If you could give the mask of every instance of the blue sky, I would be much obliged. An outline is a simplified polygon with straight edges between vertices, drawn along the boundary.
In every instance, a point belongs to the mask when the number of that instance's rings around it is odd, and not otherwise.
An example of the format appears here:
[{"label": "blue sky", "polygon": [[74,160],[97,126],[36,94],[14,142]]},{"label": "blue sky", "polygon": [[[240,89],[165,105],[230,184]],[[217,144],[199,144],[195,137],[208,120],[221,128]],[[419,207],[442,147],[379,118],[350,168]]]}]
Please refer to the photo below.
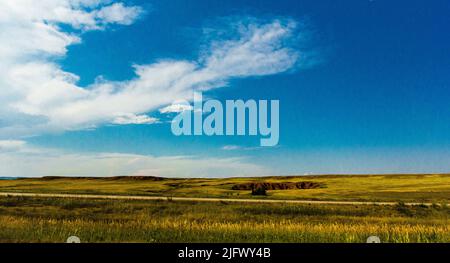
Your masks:
[{"label": "blue sky", "polygon": [[[448,32],[450,3],[443,0],[429,2],[415,1],[350,0],[345,3],[331,0],[311,1],[298,0],[260,1],[126,1],[116,9],[104,9],[95,13],[94,23],[79,17],[68,22],[52,13],[38,18],[70,37],[76,36],[79,40],[64,40],[61,51],[48,40],[49,46],[18,55],[9,55],[5,68],[17,67],[20,74],[25,62],[44,63],[50,72],[37,72],[33,83],[39,83],[46,76],[39,92],[54,93],[71,103],[86,90],[121,89],[137,78],[136,65],[145,65],[146,69],[163,61],[173,63],[186,61],[202,65],[215,50],[214,43],[224,44],[228,40],[240,40],[246,33],[239,35],[235,24],[240,24],[252,34],[252,26],[259,29],[280,21],[282,30],[290,31],[271,44],[291,55],[299,54],[299,58],[293,65],[278,57],[277,71],[269,72],[250,63],[244,74],[231,74],[215,79],[204,95],[223,101],[227,99],[276,99],[280,101],[280,141],[278,147],[259,147],[259,138],[251,136],[189,136],[175,137],[170,130],[170,123],[164,121],[152,123],[151,118],[169,119],[157,111],[167,102],[163,101],[126,113],[149,118],[147,123],[121,125],[117,123],[86,119],[75,114],[60,115],[69,111],[66,105],[44,104],[36,100],[32,89],[24,89],[22,97],[5,93],[0,99],[12,108],[0,107],[0,161],[4,162],[0,171],[0,176],[81,175],[103,175],[144,174],[166,176],[217,176],[348,173],[450,172],[450,108],[447,103],[450,96],[450,36]],[[70,0],[64,0],[67,8],[93,14],[92,10],[100,10],[115,3],[76,5]],[[58,85],[74,85],[74,94],[60,94],[51,87],[53,77]],[[12,19],[1,24],[9,30],[16,30],[11,24],[19,22]],[[107,112],[116,109],[112,98]],[[63,122],[71,118],[84,120],[79,122]],[[274,55],[273,50],[265,50],[267,56]],[[22,84],[3,82],[3,86]],[[247,51],[249,59],[256,54]],[[36,8],[35,12],[39,15],[43,12]],[[129,165],[132,160],[140,164]],[[112,159],[104,162],[105,156]],[[77,168],[71,167],[77,161]]]}]

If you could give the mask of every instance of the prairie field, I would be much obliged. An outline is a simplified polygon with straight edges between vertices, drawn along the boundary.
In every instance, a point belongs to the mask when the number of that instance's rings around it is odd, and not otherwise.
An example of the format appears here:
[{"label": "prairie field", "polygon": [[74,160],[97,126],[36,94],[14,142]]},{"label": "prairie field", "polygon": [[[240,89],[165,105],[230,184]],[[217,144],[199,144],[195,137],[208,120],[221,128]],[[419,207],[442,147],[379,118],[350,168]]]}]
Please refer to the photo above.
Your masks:
[{"label": "prairie field", "polygon": [[[75,194],[95,194],[153,196],[196,197],[241,198],[316,200],[351,201],[364,201],[375,202],[379,201],[445,203],[450,202],[450,174],[419,174],[417,175],[335,175],[313,176],[285,176],[252,178],[194,179],[178,179],[147,177],[73,178],[56,177],[9,180],[0,180],[0,192],[64,193]],[[266,196],[252,196],[250,190],[232,190],[233,186],[240,184],[257,183],[259,182],[278,183],[313,182],[321,184],[321,187],[313,189],[298,189],[272,190],[268,191]]]},{"label": "prairie field", "polygon": [[69,236],[76,235],[84,242],[305,242],[365,242],[368,236],[375,235],[379,236],[383,242],[450,242],[450,227],[449,223],[450,209],[446,206],[406,206],[401,204],[394,206],[365,205],[361,206],[333,205],[315,205],[220,203],[156,201],[97,200],[37,198],[24,198],[11,197],[0,199],[0,242],[64,242]]},{"label": "prairie field", "polygon": [[[450,193],[450,175],[384,175],[362,176],[329,176],[209,179],[174,179],[133,177],[127,178],[55,178],[0,180],[0,193],[59,193],[161,196],[168,197],[165,201],[91,199],[77,198],[0,196],[0,242],[65,242],[68,236],[76,235],[84,242],[254,242],[365,242],[368,236],[377,235],[384,242],[402,243],[407,242],[450,242],[450,209],[448,205]],[[342,204],[314,204],[222,202],[173,201],[170,197],[205,197],[304,200],[367,201],[375,203],[362,205]],[[268,190],[265,196],[253,196],[249,190],[238,190],[235,186],[257,182],[274,183],[317,182],[321,187],[309,189]],[[378,205],[377,201],[391,201],[397,205]],[[415,202],[419,205],[405,205],[405,202]],[[422,201],[432,205],[421,205]]]}]

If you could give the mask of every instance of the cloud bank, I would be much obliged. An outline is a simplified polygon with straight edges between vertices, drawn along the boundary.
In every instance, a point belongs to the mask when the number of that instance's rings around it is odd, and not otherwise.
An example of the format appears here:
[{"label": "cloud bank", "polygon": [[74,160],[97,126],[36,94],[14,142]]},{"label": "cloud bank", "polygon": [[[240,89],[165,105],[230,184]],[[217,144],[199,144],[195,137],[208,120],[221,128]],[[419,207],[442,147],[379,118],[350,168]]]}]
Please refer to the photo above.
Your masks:
[{"label": "cloud bank", "polygon": [[9,164],[0,166],[0,176],[17,177],[70,176],[106,176],[137,175],[171,177],[216,177],[270,175],[270,170],[262,166],[250,163],[244,158],[217,158],[213,157],[203,158],[198,158],[194,156],[156,156],[118,153],[70,153],[59,150],[31,146],[23,141],[0,140],[0,163]]},{"label": "cloud bank", "polygon": [[[229,30],[234,30],[234,37],[227,39],[212,39],[207,47],[201,50],[199,59],[193,61],[164,59],[152,64],[134,66],[136,77],[127,81],[116,82],[104,80],[86,87],[76,85],[79,78],[76,74],[62,70],[55,59],[66,55],[68,46],[80,43],[83,32],[91,30],[108,30],[110,25],[130,25],[143,14],[142,8],[108,0],[39,0],[0,1],[0,60],[0,139],[9,139],[52,132],[93,128],[106,124],[149,124],[158,121],[146,114],[170,104],[174,101],[191,98],[194,90],[208,90],[225,86],[230,79],[274,74],[286,71],[294,67],[301,55],[289,44],[296,31],[296,25],[292,20],[282,19],[262,22],[252,21],[237,23]],[[167,108],[161,112],[175,110]]]}]

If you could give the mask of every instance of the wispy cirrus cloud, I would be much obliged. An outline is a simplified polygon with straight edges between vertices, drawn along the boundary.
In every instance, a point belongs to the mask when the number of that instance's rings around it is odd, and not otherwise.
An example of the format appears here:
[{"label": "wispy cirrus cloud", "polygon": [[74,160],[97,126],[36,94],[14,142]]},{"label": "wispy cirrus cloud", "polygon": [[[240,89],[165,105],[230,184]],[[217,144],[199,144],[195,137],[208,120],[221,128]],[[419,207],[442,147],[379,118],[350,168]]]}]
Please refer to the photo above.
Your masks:
[{"label": "wispy cirrus cloud", "polygon": [[0,2],[0,12],[3,14],[0,19],[0,98],[0,138],[8,139],[53,132],[91,128],[106,124],[149,124],[157,120],[147,114],[158,109],[163,113],[173,112],[178,110],[166,106],[177,100],[191,99],[193,90],[208,90],[225,86],[230,79],[274,74],[290,70],[298,61],[301,54],[289,44],[289,40],[294,38],[296,33],[296,23],[288,19],[278,19],[262,21],[252,20],[234,23],[227,31],[234,33],[232,38],[218,39],[210,39],[208,46],[202,48],[198,60],[170,60],[164,59],[152,64],[134,66],[136,76],[132,80],[117,82],[105,80],[86,87],[77,86],[79,78],[76,74],[64,71],[54,59],[66,55],[68,46],[81,42],[82,31],[107,29],[107,25],[114,24],[131,25],[144,11],[136,6],[127,6],[120,2],[97,0],[49,0],[43,1],[19,0]]},{"label": "wispy cirrus cloud", "polygon": [[[226,151],[241,151],[246,150],[244,151],[257,150],[264,149],[264,147],[258,146],[249,146],[231,145],[226,145],[224,146],[223,146],[219,149]],[[275,148],[279,148],[279,146],[272,146]]]},{"label": "wispy cirrus cloud", "polygon": [[[202,49],[200,57],[194,61],[164,59],[152,64],[134,66],[136,75],[132,80],[117,82],[104,80],[86,87],[77,86],[79,78],[76,74],[64,71],[53,59],[66,55],[67,47],[81,41],[82,31],[107,29],[107,25],[112,24],[130,25],[144,12],[141,8],[136,6],[127,6],[120,2],[96,0],[51,0],[43,1],[19,0],[17,1],[1,1],[0,12],[7,15],[0,17],[0,52],[2,59],[0,63],[0,138],[11,138],[53,132],[91,128],[110,123],[119,124],[147,124],[156,121],[146,113],[162,108],[162,113],[176,110],[164,107],[176,100],[191,99],[193,90],[207,90],[225,86],[230,79],[274,74],[290,70],[298,61],[301,54],[286,41],[296,35],[296,23],[287,19],[276,19],[262,22],[250,21],[238,23],[228,30],[236,32],[233,38],[210,40],[210,44]],[[59,27],[67,24],[71,29]]]},{"label": "wispy cirrus cloud", "polygon": [[243,147],[241,147],[237,145],[226,145],[224,146],[220,149],[227,151],[232,151],[241,149]]},{"label": "wispy cirrus cloud", "polygon": [[[81,33],[91,30],[103,30],[114,24],[127,25],[139,18],[144,11],[138,6],[127,6],[120,2],[113,3],[109,0],[46,0],[42,1],[24,0],[16,1],[0,1],[0,70],[0,137],[7,138],[39,134],[55,130],[63,130],[71,128],[64,123],[60,125],[50,124],[54,119],[50,112],[57,108],[82,98],[92,92],[76,85],[79,77],[73,73],[65,72],[54,60],[66,54],[68,46],[81,43]],[[79,121],[81,116],[71,116]]]}]

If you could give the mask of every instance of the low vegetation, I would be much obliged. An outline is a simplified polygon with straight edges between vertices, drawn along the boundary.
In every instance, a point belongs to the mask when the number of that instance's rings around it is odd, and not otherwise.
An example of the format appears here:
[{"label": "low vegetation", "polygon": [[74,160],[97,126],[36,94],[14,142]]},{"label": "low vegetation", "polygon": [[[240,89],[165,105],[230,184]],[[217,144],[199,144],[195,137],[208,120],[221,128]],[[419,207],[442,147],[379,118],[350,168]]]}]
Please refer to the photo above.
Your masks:
[{"label": "low vegetation", "polygon": [[[450,175],[423,175],[317,176],[209,179],[173,179],[150,177],[78,178],[55,178],[0,180],[0,192],[57,193],[163,196],[165,201],[155,201],[19,197],[0,197],[0,242],[63,242],[71,235],[79,236],[83,242],[364,242],[368,236],[377,235],[384,242],[450,242],[450,210],[448,206],[450,194]],[[234,198],[320,200],[343,201],[387,201],[399,203],[393,206],[377,205],[353,205],[264,203],[204,202],[178,202],[172,197],[211,197]],[[404,205],[408,202],[421,203],[435,203],[435,205]]]},{"label": "low vegetation", "polygon": [[153,196],[194,197],[247,198],[252,198],[252,185],[266,185],[267,196],[259,196],[253,198],[282,199],[351,201],[367,201],[371,202],[382,201],[428,203],[448,203],[450,199],[450,174],[421,174],[417,175],[340,175],[314,176],[297,176],[250,178],[200,179],[174,179],[137,176],[131,177],[93,178],[74,178],[52,177],[37,179],[0,180],[0,192],[66,193],[89,194],[136,195]]},{"label": "low vegetation", "polygon": [[267,204],[207,203],[164,201],[90,200],[59,198],[29,198],[5,197],[0,199],[0,242],[64,242],[71,235],[79,236],[83,242],[364,242],[368,236],[375,235],[379,236],[383,242],[450,242],[449,207],[441,205],[431,206],[406,206],[402,204],[395,206],[366,205],[362,206],[346,205],[313,205]]}]

